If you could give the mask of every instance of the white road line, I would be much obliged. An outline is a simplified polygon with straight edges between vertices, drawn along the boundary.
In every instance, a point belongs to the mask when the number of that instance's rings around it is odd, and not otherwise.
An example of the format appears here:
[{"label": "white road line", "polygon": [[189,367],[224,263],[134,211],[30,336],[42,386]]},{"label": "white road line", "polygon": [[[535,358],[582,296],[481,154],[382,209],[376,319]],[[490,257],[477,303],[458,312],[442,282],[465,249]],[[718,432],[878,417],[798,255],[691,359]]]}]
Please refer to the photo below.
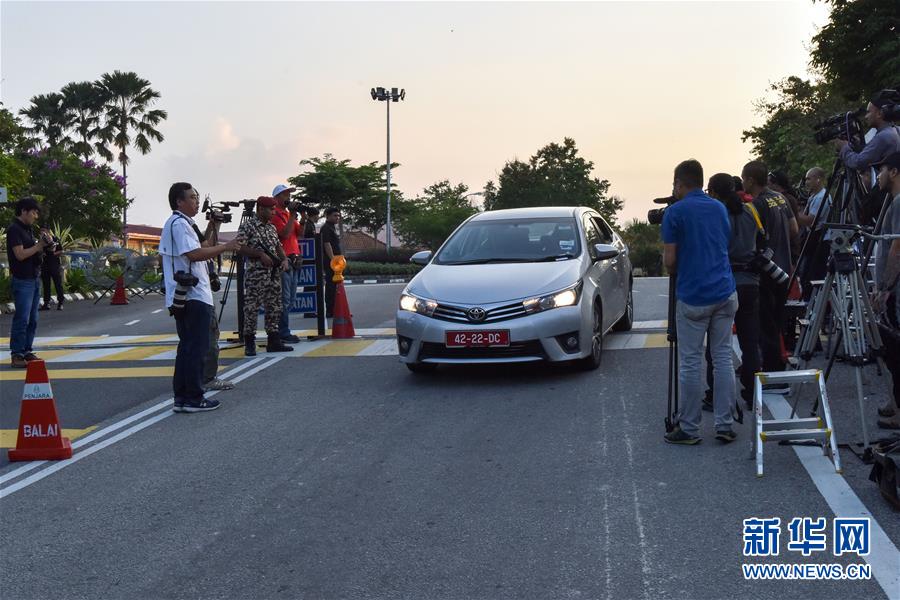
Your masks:
[{"label": "white road line", "polygon": [[[162,409],[171,407],[172,398],[151,407],[90,434],[73,442],[72,447],[76,449],[92,442]],[[25,473],[43,465],[50,461],[32,461],[0,477],[0,484],[17,478]],[[239,364],[222,375],[229,377],[262,361],[265,358],[257,358]]]},{"label": "white road line", "polygon": [[[870,519],[871,545],[869,556],[863,557],[872,568],[874,577],[890,599],[900,598],[900,552],[842,475],[836,473],[833,464],[818,447],[792,446],[800,461],[820,493],[836,517],[845,518],[857,518],[866,517]],[[764,394],[764,404],[775,419],[789,419],[791,412],[790,404],[780,395],[771,394]],[[740,348],[736,336],[732,336],[732,346],[735,353],[741,357]]]},{"label": "white road line", "polygon": [[140,322],[140,319],[136,319],[125,324],[125,326],[130,326]]},{"label": "white road line", "polygon": [[157,314],[163,311],[163,309],[159,309],[152,311],[151,315],[152,314]]},{"label": "white road line", "polygon": [[649,321],[635,321],[632,326],[633,330],[666,328],[668,324],[668,320],[651,320]]},{"label": "white road line", "polygon": [[[871,546],[869,555],[863,557],[872,568],[873,575],[889,598],[893,599],[900,598],[900,552],[842,475],[837,474],[831,461],[816,447],[792,446],[795,452],[817,488],[833,512],[835,517],[848,518],[870,518]],[[792,408],[781,395],[765,394],[765,404],[776,419],[788,419]]]}]

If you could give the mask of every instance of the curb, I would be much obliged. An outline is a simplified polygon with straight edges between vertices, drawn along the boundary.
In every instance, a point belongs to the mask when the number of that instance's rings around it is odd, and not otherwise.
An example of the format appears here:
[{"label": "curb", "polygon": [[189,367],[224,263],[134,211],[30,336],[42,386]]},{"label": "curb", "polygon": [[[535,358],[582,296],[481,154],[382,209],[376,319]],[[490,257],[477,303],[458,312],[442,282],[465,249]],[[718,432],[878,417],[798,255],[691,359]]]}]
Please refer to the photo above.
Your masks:
[{"label": "curb", "polygon": [[[101,292],[93,291],[82,293],[66,293],[62,296],[67,303],[89,300],[94,301],[100,297]],[[15,314],[15,304],[11,302],[0,305],[0,313],[5,314]],[[132,298],[145,292],[137,288],[126,288],[126,291]]]}]

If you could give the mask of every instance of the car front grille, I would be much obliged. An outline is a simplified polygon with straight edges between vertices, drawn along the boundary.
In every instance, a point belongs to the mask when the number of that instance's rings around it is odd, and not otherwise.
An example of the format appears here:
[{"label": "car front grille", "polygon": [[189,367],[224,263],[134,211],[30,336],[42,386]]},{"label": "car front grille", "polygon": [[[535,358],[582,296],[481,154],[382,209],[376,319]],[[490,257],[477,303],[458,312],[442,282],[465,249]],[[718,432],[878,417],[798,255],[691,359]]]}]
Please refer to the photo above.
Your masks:
[{"label": "car front grille", "polygon": [[475,323],[479,324],[499,322],[527,315],[523,303],[516,303],[497,307],[487,310],[485,318],[481,321],[475,322],[471,321],[467,316],[467,308],[443,304],[439,304],[433,314],[434,318],[446,321],[471,324]]},{"label": "car front grille", "polygon": [[513,342],[507,347],[479,348],[448,348],[443,344],[424,342],[420,351],[419,360],[434,359],[487,359],[532,357],[545,358],[543,348],[539,340],[533,340],[524,342]]}]

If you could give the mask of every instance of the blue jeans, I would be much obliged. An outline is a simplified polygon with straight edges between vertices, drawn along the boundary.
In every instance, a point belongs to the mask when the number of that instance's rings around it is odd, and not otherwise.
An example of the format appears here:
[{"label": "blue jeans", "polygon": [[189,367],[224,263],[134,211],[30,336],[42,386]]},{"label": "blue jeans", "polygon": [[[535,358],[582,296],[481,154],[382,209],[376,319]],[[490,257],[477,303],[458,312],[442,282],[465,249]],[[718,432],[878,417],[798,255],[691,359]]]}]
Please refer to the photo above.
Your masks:
[{"label": "blue jeans", "polygon": [[198,300],[186,301],[183,317],[175,320],[179,340],[175,363],[175,370],[173,380],[173,389],[176,402],[198,402],[204,398],[203,381],[204,366],[210,343],[210,321],[213,317],[213,307]]},{"label": "blue jeans", "polygon": [[10,349],[12,355],[23,355],[33,351],[33,341],[35,337],[37,326],[38,312],[41,289],[39,278],[23,279],[12,277],[11,282],[12,293],[15,306],[15,313],[12,321],[10,335]]},{"label": "blue jeans", "polygon": [[682,430],[689,435],[698,435],[701,415],[702,390],[701,385],[701,366],[704,339],[708,336],[714,374],[713,400],[716,430],[730,429],[732,425],[731,409],[735,402],[735,376],[732,359],[732,326],[738,306],[738,297],[735,291],[728,298],[714,305],[700,306],[689,305],[679,300],[676,304],[676,319],[679,360],[679,380],[681,392],[679,396],[679,423]]},{"label": "blue jeans", "polygon": [[282,273],[282,311],[279,324],[279,336],[284,337],[291,335],[290,322],[290,309],[293,303],[300,276],[300,269],[296,269],[290,268],[289,270]]}]

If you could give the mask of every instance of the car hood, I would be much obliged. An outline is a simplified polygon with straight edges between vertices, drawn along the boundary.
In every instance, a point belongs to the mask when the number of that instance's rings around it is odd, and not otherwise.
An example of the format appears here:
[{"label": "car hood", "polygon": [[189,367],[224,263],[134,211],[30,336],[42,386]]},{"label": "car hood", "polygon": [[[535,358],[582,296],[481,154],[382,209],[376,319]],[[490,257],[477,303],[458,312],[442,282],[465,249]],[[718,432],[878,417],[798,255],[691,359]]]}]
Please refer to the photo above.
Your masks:
[{"label": "car hood", "polygon": [[564,261],[545,263],[503,263],[480,265],[450,265],[428,264],[410,283],[407,290],[412,294],[444,303],[471,304],[486,304],[523,299],[556,291],[574,284],[580,279],[582,261],[577,258]]}]

